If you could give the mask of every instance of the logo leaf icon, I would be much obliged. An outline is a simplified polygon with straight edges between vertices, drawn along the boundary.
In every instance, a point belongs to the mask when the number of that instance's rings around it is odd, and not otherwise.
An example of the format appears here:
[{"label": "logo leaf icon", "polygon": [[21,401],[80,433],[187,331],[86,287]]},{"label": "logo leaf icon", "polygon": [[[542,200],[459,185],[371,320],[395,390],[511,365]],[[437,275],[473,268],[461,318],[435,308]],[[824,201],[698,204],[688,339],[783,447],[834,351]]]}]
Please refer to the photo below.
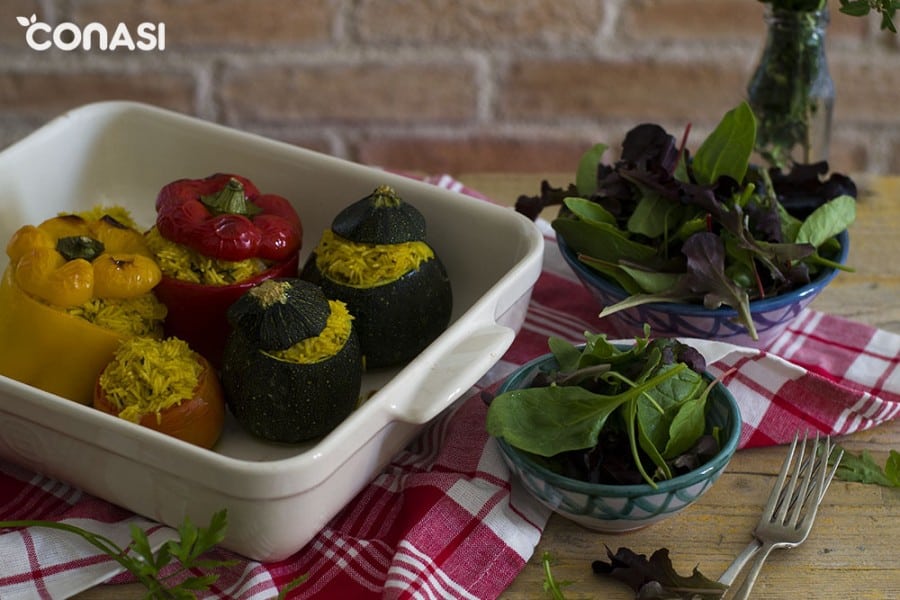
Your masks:
[{"label": "logo leaf icon", "polygon": [[30,23],[28,18],[23,16],[17,16],[16,19],[19,25],[23,26],[24,27],[28,27]]}]

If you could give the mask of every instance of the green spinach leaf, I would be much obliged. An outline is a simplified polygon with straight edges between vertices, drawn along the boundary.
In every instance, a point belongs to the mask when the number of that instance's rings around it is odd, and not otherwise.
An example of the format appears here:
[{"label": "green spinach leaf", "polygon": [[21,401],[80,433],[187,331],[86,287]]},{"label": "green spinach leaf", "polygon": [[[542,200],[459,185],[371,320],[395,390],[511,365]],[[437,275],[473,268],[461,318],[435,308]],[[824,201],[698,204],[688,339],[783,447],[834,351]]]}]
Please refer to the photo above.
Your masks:
[{"label": "green spinach leaf", "polygon": [[696,152],[692,165],[693,172],[697,181],[702,184],[713,185],[724,175],[739,183],[744,180],[749,164],[749,160],[754,148],[756,136],[756,119],[748,103],[745,101],[725,114],[715,129],[704,141]]},{"label": "green spinach leaf", "polygon": [[796,237],[796,243],[807,243],[815,248],[819,248],[827,241],[848,228],[855,219],[855,201],[851,196],[841,195],[817,207],[800,225]]},{"label": "green spinach leaf", "polygon": [[653,238],[667,235],[672,228],[677,227],[680,222],[682,207],[656,194],[644,194],[637,203],[627,222],[627,228],[629,232]]},{"label": "green spinach leaf", "polygon": [[632,397],[631,393],[610,396],[594,393],[579,386],[552,386],[514,390],[495,396],[490,405],[487,418],[487,430],[490,435],[504,439],[510,444],[524,451],[547,457],[571,450],[585,449],[596,445],[599,432],[613,412]]},{"label": "green spinach leaf", "polygon": [[[645,291],[652,294],[657,293],[663,293],[674,288],[683,274],[679,273],[665,272],[650,269],[641,265],[637,265],[633,266],[624,262],[617,267],[639,286],[641,292]],[[591,264],[591,260],[585,260],[585,264]]]},{"label": "green spinach leaf", "polygon": [[597,186],[598,165],[601,157],[607,149],[607,145],[601,143],[595,145],[582,155],[577,169],[575,186],[579,194],[587,198],[591,197],[595,193]]},{"label": "green spinach leaf", "polygon": [[585,198],[575,197],[567,197],[563,202],[566,207],[581,220],[593,225],[603,223],[615,225],[616,221],[615,216],[613,215],[601,205]]},{"label": "green spinach leaf", "polygon": [[591,223],[571,218],[556,218],[552,223],[553,228],[566,242],[574,251],[602,260],[614,263],[620,259],[627,259],[639,262],[650,260],[656,255],[655,249],[630,239],[627,233],[610,224],[602,223]]}]

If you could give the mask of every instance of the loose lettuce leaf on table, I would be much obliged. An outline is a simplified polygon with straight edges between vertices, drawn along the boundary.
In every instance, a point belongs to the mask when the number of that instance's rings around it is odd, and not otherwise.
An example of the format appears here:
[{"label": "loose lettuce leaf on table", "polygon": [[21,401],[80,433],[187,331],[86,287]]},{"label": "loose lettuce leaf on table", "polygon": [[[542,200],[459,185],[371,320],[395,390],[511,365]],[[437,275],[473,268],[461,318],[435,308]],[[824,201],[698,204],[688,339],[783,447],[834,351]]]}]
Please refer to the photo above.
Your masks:
[{"label": "loose lettuce leaf on table", "polygon": [[668,548],[657,549],[650,558],[623,547],[618,549],[615,554],[607,547],[607,561],[597,560],[592,563],[593,573],[612,577],[628,585],[635,593],[635,598],[650,600],[671,600],[675,599],[696,600],[719,600],[728,586],[707,578],[695,567],[691,575],[687,577],[678,574],[671,562]]}]

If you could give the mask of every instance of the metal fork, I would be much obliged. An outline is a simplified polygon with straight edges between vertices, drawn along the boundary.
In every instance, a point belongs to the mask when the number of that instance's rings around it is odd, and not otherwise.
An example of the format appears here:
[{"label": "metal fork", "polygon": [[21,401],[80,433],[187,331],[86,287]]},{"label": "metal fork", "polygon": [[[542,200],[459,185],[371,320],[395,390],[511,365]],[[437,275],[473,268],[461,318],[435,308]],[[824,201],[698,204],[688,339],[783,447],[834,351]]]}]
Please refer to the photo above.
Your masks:
[{"label": "metal fork", "polygon": [[[762,542],[754,536],[749,543],[733,561],[717,581],[728,586],[732,585],[737,577],[747,564],[758,552],[762,546]],[[796,435],[789,449],[782,466],[782,472],[786,473],[793,459],[798,440]],[[769,502],[778,497],[783,491],[783,482],[777,482],[770,493]]]},{"label": "metal fork", "polygon": [[825,438],[823,451],[817,453],[819,438],[818,433],[810,445],[805,436],[798,457],[794,462],[799,437],[795,436],[766,505],[753,534],[755,539],[735,560],[719,580],[729,586],[748,560],[756,555],[755,561],[733,600],[746,600],[765,561],[771,551],[776,548],[790,548],[799,545],[808,537],[818,508],[842,458],[842,452],[835,458],[832,468],[828,470],[828,461],[834,449],[829,436]]}]

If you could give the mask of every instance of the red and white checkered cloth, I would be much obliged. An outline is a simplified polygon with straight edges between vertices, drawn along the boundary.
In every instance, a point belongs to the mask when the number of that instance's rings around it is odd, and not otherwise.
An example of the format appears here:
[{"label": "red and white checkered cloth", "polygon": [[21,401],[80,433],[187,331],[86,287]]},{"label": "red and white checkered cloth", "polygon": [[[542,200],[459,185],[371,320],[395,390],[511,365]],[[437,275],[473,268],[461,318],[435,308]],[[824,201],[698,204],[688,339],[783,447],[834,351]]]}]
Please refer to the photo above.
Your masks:
[{"label": "red and white checkered cloth", "polygon": [[[305,547],[286,560],[265,564],[244,560],[224,571],[206,598],[267,600],[288,583],[304,573],[309,579],[289,594],[289,598],[426,598],[487,599],[497,597],[514,579],[531,556],[549,514],[514,483],[497,450],[484,431],[485,407],[479,394],[521,363],[546,352],[550,334],[581,343],[585,331],[604,331],[598,308],[556,254],[551,229],[544,227],[548,240],[544,272],[536,285],[523,329],[503,359],[456,408],[435,421]],[[764,352],[728,346],[709,367],[724,380],[739,401],[745,422],[740,447],[780,444],[789,441],[797,430],[840,435],[876,426],[900,415],[900,336],[810,310]],[[115,564],[70,534],[44,528],[9,530],[0,535],[0,599],[64,598],[75,588],[108,580]],[[29,519],[66,520],[126,545],[132,522],[148,530],[152,542],[161,543],[175,534],[171,529],[146,520],[71,487],[0,461],[0,520]],[[446,176],[432,182],[477,196]],[[115,575],[109,583],[132,582],[128,574]],[[216,549],[211,558],[241,558]]]}]

